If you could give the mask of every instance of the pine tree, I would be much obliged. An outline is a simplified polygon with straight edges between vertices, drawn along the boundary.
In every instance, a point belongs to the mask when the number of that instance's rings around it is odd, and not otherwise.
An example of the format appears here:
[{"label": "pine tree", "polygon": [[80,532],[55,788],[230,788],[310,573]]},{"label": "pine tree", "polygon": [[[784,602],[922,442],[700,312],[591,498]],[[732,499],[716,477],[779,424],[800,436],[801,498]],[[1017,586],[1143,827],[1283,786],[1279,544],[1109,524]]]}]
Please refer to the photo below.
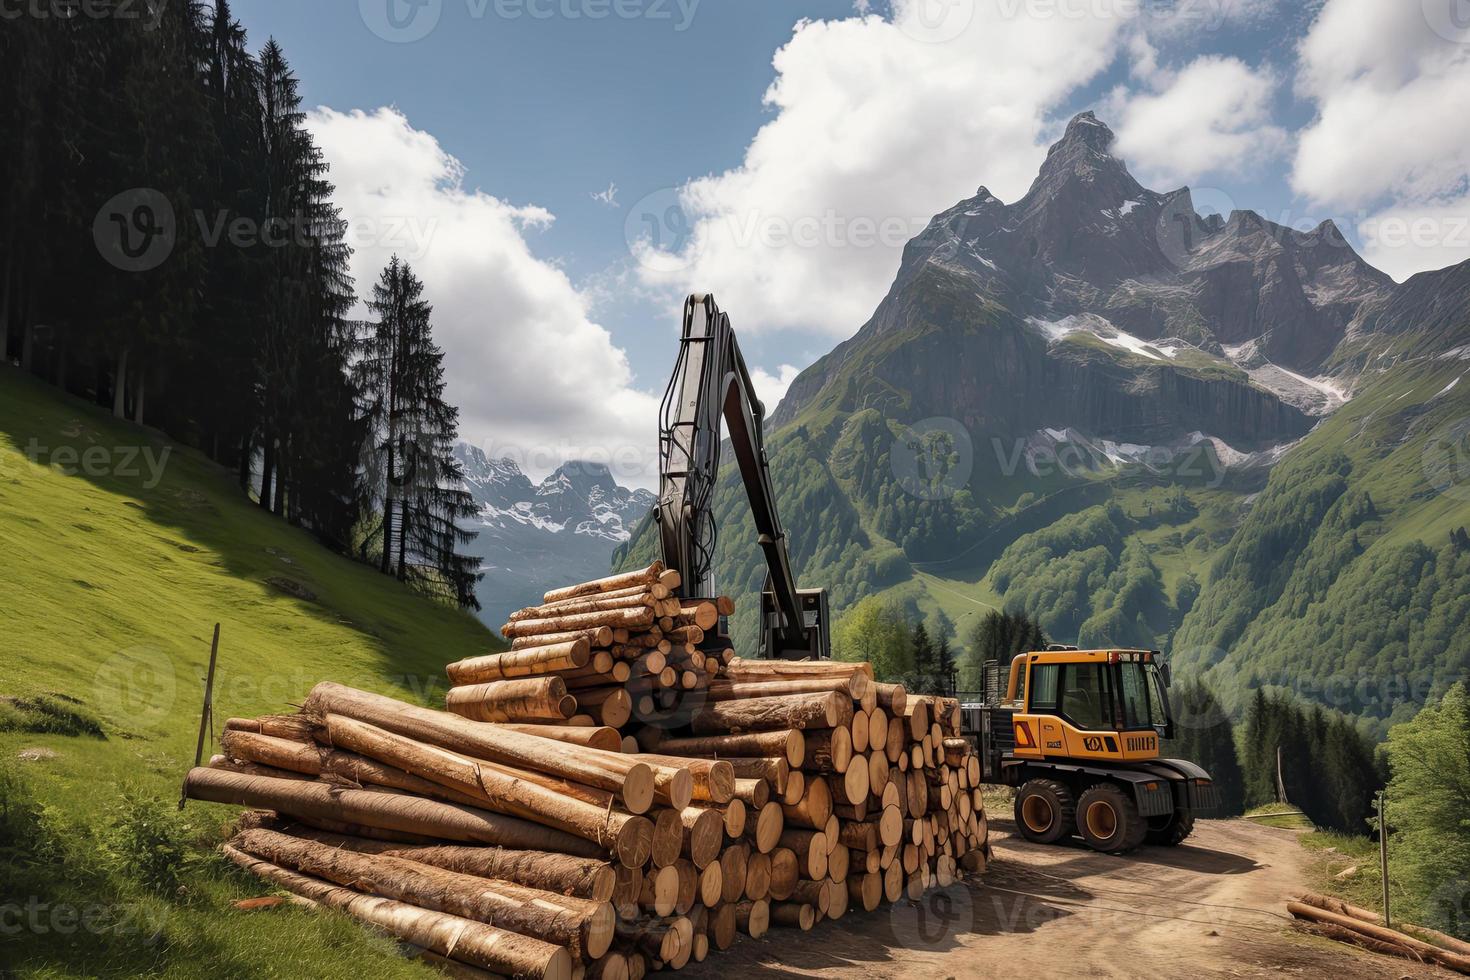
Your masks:
[{"label": "pine tree", "polygon": [[473,588],[479,578],[478,559],[459,552],[475,535],[462,529],[460,521],[475,512],[472,496],[462,489],[463,472],[452,451],[457,438],[457,410],[444,402],[443,353],[432,341],[431,307],[422,297],[423,283],[395,256],[383,271],[367,306],[375,319],[356,366],[368,436],[365,467],[370,483],[369,499],[383,514],[379,530],[381,570],[477,609]]},{"label": "pine tree", "polygon": [[1047,640],[1038,621],[1019,609],[1003,612],[997,610],[989,613],[977,624],[970,636],[970,645],[965,664],[965,687],[971,690],[979,690],[984,665],[988,662],[997,662],[1006,666],[1017,654],[1046,648]]},{"label": "pine tree", "polygon": [[921,620],[915,624],[912,631],[912,644],[914,671],[907,686],[916,693],[927,694],[935,693],[937,667],[935,647],[924,624]]},{"label": "pine tree", "polygon": [[1222,816],[1234,816],[1244,812],[1244,790],[1233,725],[1229,716],[1210,688],[1201,681],[1195,680],[1174,686],[1169,695],[1175,728],[1174,738],[1165,744],[1164,751],[1167,755],[1195,762],[1207,770],[1222,796]]},{"label": "pine tree", "polygon": [[951,649],[950,641],[947,635],[941,635],[935,651],[935,660],[937,680],[937,689],[933,693],[954,697],[955,691],[956,662]]}]

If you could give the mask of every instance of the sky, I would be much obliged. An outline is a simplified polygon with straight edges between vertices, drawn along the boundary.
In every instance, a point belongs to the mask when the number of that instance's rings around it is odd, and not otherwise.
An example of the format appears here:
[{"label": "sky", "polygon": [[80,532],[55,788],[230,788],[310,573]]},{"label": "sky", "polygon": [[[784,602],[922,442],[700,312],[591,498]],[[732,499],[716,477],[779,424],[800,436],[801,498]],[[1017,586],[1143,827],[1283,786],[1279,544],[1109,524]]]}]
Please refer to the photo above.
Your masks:
[{"label": "sky", "polygon": [[656,410],[675,356],[683,296],[711,291],[731,317],[769,411],[796,373],[860,328],[891,284],[904,244],[934,215],[985,186],[1005,202],[1020,198],[1071,115],[1090,108],[1118,134],[1115,150],[1145,186],[1162,191],[1189,185],[1198,210],[1252,209],[1283,225],[1308,228],[1332,218],[1367,259],[1399,280],[1470,257],[1470,4],[1464,0],[589,0],[236,0],[234,9],[257,47],[272,35],[284,46],[350,226],[360,295],[393,253],[407,259],[424,281],[464,439],[540,478],[567,458],[605,461],[626,485],[656,485]]}]

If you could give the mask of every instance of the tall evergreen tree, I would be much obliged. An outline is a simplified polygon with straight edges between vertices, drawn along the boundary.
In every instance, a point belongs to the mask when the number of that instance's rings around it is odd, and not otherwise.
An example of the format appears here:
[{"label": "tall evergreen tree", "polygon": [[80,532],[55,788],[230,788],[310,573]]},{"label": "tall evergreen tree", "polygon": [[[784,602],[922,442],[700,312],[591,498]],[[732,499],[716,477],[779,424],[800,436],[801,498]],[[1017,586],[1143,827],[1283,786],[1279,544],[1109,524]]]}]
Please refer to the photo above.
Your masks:
[{"label": "tall evergreen tree", "polygon": [[913,626],[912,648],[914,668],[910,679],[907,683],[908,687],[916,693],[929,694],[935,693],[937,666],[935,659],[935,647],[924,624],[921,620]]},{"label": "tall evergreen tree", "polygon": [[989,612],[975,627],[970,634],[970,644],[966,659],[964,684],[968,690],[979,690],[984,663],[993,662],[1008,664],[1017,654],[1045,648],[1048,642],[1038,620],[1020,610],[996,611]]},{"label": "tall evergreen tree", "polygon": [[1234,816],[1244,812],[1244,787],[1235,738],[1235,730],[1229,715],[1209,687],[1201,681],[1193,680],[1175,686],[1170,692],[1170,705],[1175,724],[1175,738],[1166,743],[1164,751],[1167,755],[1194,761],[1209,772],[1222,797],[1223,815]]},{"label": "tall evergreen tree", "polygon": [[956,662],[951,647],[950,640],[947,634],[941,634],[936,645],[934,657],[938,687],[933,693],[949,696],[953,696],[955,692],[956,680]]},{"label": "tall evergreen tree", "polygon": [[365,470],[371,477],[370,499],[383,513],[379,530],[381,570],[469,607],[478,608],[474,593],[480,559],[462,554],[462,546],[474,538],[458,522],[474,513],[473,498],[462,488],[463,472],[452,451],[457,438],[457,410],[444,402],[443,352],[432,342],[431,307],[422,297],[423,284],[396,255],[382,273],[367,307],[375,319],[356,366],[368,434]]}]

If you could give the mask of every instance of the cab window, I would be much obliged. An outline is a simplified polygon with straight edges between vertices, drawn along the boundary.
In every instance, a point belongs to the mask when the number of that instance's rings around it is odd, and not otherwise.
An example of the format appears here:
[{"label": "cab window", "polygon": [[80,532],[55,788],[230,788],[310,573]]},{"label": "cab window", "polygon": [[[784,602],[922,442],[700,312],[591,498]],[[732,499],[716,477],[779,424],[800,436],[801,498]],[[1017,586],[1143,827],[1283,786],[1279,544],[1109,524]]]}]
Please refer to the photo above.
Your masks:
[{"label": "cab window", "polygon": [[1058,706],[1057,694],[1060,670],[1060,666],[1055,664],[1038,664],[1032,666],[1030,671],[1031,683],[1031,697],[1029,703],[1031,710],[1039,710],[1056,711]]},{"label": "cab window", "polygon": [[1061,712],[1078,728],[1094,730],[1112,727],[1111,693],[1107,681],[1107,665],[1095,663],[1068,664],[1064,671]]}]

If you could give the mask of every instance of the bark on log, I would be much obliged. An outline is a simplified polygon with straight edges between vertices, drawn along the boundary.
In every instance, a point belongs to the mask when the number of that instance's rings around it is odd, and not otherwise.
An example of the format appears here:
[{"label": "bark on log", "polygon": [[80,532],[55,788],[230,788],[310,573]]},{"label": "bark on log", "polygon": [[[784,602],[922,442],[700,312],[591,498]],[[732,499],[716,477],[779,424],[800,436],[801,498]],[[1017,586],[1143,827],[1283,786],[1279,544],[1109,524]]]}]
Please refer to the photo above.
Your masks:
[{"label": "bark on log", "polygon": [[614,865],[605,860],[582,858],[553,852],[494,847],[439,845],[404,845],[293,827],[289,831],[292,836],[313,840],[333,848],[400,858],[468,875],[506,880],[529,887],[599,902],[609,901],[613,898],[617,877]]},{"label": "bark on log", "polygon": [[800,879],[800,863],[795,853],[791,849],[776,847],[770,853],[770,878],[769,893],[771,898],[778,901],[785,901],[792,896]]},{"label": "bark on log", "polygon": [[529,849],[549,849],[585,857],[602,857],[604,849],[585,839],[528,821],[481,809],[406,796],[360,790],[346,790],[324,784],[246,776],[196,767],[186,776],[186,792],[190,799],[274,810],[281,813],[337,823],[357,824],[431,838],[474,842]]},{"label": "bark on log", "polygon": [[464,659],[448,665],[446,671],[451,684],[457,686],[555,673],[585,667],[591,657],[589,640],[583,637],[564,643]]},{"label": "bark on log", "polygon": [[681,825],[683,850],[689,857],[696,868],[703,869],[718,858],[724,839],[724,816],[717,810],[689,806],[678,812]]},{"label": "bark on log", "polygon": [[794,677],[790,678],[721,680],[711,683],[708,689],[708,697],[712,702],[764,697],[782,697],[797,694],[836,692],[860,701],[871,688],[872,682],[860,671],[854,671],[850,677]]},{"label": "bark on log", "polygon": [[529,619],[507,623],[500,628],[503,635],[512,639],[530,636],[593,629],[603,627],[628,629],[632,631],[645,631],[656,622],[653,610],[645,606],[632,609],[619,609],[573,614],[561,614],[539,619]]},{"label": "bark on log", "polygon": [[802,766],[806,771],[845,773],[851,763],[854,751],[849,728],[815,729],[806,733],[806,759]]},{"label": "bark on log", "polygon": [[771,905],[770,914],[771,924],[790,928],[797,928],[802,932],[811,931],[816,921],[815,909],[812,905],[799,903],[785,902],[776,902]]},{"label": "bark on log", "polygon": [[446,706],[449,711],[475,721],[488,722],[562,722],[578,712],[578,699],[568,694],[564,681],[557,675],[545,677],[503,680],[452,688],[446,695]]},{"label": "bark on log", "polygon": [[791,767],[802,767],[806,754],[806,733],[793,729],[735,734],[717,734],[699,737],[665,738],[660,730],[648,728],[638,734],[639,741],[647,751],[668,755],[689,756],[711,758],[784,756]]},{"label": "bark on log", "polygon": [[730,762],[712,759],[687,758],[683,756],[641,753],[633,756],[652,765],[684,770],[690,773],[692,788],[692,799],[711,803],[724,804],[734,798],[735,788],[735,771]]},{"label": "bark on log", "polygon": [[488,728],[452,714],[421,708],[388,698],[324,682],[315,687],[302,710],[310,717],[319,718],[333,712],[476,758],[535,770],[617,793],[630,813],[644,813],[653,801],[655,777],[649,766],[621,754],[554,742],[501,727]]},{"label": "bark on log", "polygon": [[807,782],[804,794],[798,804],[781,806],[785,825],[819,830],[823,829],[832,815],[833,798],[825,780],[819,779],[812,779]]},{"label": "bark on log", "polygon": [[760,779],[768,781],[777,793],[782,793],[792,772],[784,756],[780,757],[744,757],[725,759],[731,764],[736,780],[749,779]]},{"label": "bark on log", "polygon": [[1462,973],[1470,973],[1470,957],[1441,948],[1398,931],[1374,924],[1355,917],[1325,910],[1305,903],[1293,901],[1287,903],[1287,909],[1295,917],[1326,923],[1348,929],[1376,940],[1405,947],[1421,957]]},{"label": "bark on log", "polygon": [[565,725],[516,723],[500,723],[500,727],[511,731],[575,745],[611,752],[621,752],[622,738],[615,727],[603,726],[589,726],[573,727]]},{"label": "bark on log", "polygon": [[765,779],[757,778],[735,778],[735,798],[744,803],[747,808],[747,823],[751,817],[749,811],[758,811],[764,808],[770,800],[770,785]]},{"label": "bark on log", "polygon": [[902,684],[880,684],[875,685],[877,696],[877,705],[882,707],[890,718],[903,716],[908,699],[907,691]]},{"label": "bark on log", "polygon": [[763,698],[708,704],[690,720],[695,734],[705,735],[786,729],[832,728],[849,724],[853,710],[851,700],[834,692]]},{"label": "bark on log", "polygon": [[547,591],[542,598],[545,603],[551,603],[586,595],[591,595],[658,583],[665,570],[662,561],[656,561],[646,568],[609,576],[596,580]]},{"label": "bark on log", "polygon": [[826,837],[823,832],[796,828],[784,829],[779,840],[779,846],[792,850],[796,854],[804,877],[814,880],[826,878],[828,849]]},{"label": "bark on log", "polygon": [[511,643],[511,650],[514,651],[575,641],[579,639],[586,639],[592,648],[604,648],[614,642],[613,629],[605,626],[559,633],[543,634],[514,638]]},{"label": "bark on log", "polygon": [[572,980],[572,959],[567,949],[453,915],[426,910],[385,898],[369,896],[265,862],[227,844],[222,848],[228,858],[247,870],[291,892],[346,913],[413,944],[454,959],[513,978],[538,978],[542,980]]},{"label": "bark on log", "polygon": [[850,900],[861,905],[865,911],[870,912],[877,908],[883,897],[883,879],[881,875],[874,873],[849,877],[846,882]]},{"label": "bark on log", "polygon": [[343,745],[359,753],[409,771],[422,773],[426,778],[465,794],[482,798],[481,807],[574,834],[610,850],[624,865],[637,868],[648,861],[654,827],[647,819],[581,800],[550,789],[518,770],[487,764],[348,718],[328,714],[325,726],[333,744]]},{"label": "bark on log", "polygon": [[830,884],[826,879],[821,880],[799,880],[796,885],[790,897],[791,901],[813,906],[821,916],[826,916],[829,904],[829,890]]},{"label": "bark on log", "polygon": [[871,681],[873,677],[871,664],[866,662],[820,661],[752,660],[736,657],[726,664],[730,676],[735,679],[848,676],[853,671],[864,672]]},{"label": "bark on log", "polygon": [[660,600],[647,591],[629,593],[625,590],[618,590],[624,594],[607,597],[601,596],[587,596],[536,606],[522,608],[511,613],[508,620],[513,623],[521,621],[612,610],[645,608],[658,609]]},{"label": "bark on log", "polygon": [[464,917],[547,942],[569,947],[575,956],[601,957],[613,940],[614,912],[610,903],[569,897],[511,882],[479,878],[387,855],[366,855],[267,830],[249,830],[230,841],[233,846],[271,863],[371,894]]}]

